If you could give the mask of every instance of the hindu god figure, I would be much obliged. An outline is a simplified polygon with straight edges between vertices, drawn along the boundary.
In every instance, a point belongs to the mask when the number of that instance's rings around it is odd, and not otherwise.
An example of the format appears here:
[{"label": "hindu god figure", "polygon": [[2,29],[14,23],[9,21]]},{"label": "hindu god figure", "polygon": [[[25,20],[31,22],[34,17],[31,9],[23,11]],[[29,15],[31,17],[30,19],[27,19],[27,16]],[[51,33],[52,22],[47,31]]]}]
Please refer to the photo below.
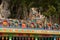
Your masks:
[{"label": "hindu god figure", "polygon": [[0,18],[8,18],[8,17],[10,14],[10,10],[8,8],[8,3],[4,0],[2,0],[2,3],[0,5]]}]

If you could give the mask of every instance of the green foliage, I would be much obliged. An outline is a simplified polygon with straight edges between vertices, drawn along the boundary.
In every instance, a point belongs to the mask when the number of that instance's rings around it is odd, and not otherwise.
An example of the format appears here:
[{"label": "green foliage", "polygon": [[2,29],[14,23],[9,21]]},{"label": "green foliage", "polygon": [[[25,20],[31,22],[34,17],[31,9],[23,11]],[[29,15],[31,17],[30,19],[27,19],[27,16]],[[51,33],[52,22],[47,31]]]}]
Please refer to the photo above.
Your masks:
[{"label": "green foliage", "polygon": [[48,10],[44,11],[43,14],[48,17],[51,16],[55,15],[56,13],[56,8],[52,5],[53,6],[49,5],[48,6]]},{"label": "green foliage", "polygon": [[[11,15],[12,17],[14,16],[15,18],[17,15],[16,14],[24,15],[24,12],[23,11],[25,11],[25,9],[29,10],[31,7],[38,7],[39,8],[39,7],[42,7],[43,10],[42,10],[42,14],[44,14],[44,15],[49,17],[49,16],[53,16],[54,14],[56,17],[59,14],[58,12],[60,12],[60,10],[58,10],[60,6],[58,5],[60,3],[60,0],[11,0],[11,3],[9,4],[10,5],[9,8],[10,8],[12,14]],[[20,12],[18,12],[18,9],[20,9],[23,10],[22,12],[20,11]],[[16,8],[14,9],[14,8]],[[23,9],[24,9],[24,10]],[[13,15],[13,16],[12,15]],[[14,15],[15,15],[15,16]]]}]

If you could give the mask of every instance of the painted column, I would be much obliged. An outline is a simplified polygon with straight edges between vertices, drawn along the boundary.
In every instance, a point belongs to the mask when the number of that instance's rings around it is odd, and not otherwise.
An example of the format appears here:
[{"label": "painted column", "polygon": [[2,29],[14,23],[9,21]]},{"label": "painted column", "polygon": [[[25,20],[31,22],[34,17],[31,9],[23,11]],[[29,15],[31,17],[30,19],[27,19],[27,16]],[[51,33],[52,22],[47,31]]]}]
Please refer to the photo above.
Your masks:
[{"label": "painted column", "polygon": [[25,40],[28,40],[28,37],[25,37]]},{"label": "painted column", "polygon": [[57,40],[59,40],[58,36],[56,39]]},{"label": "painted column", "polygon": [[60,36],[59,39],[60,40]]},{"label": "painted column", "polygon": [[14,37],[11,38],[14,40]]},{"label": "painted column", "polygon": [[20,37],[19,37],[19,40],[23,39]]},{"label": "painted column", "polygon": [[46,37],[49,39],[47,40],[51,40],[50,37]]},{"label": "painted column", "polygon": [[8,37],[6,37],[6,40],[8,40]]},{"label": "painted column", "polygon": [[28,37],[28,40],[30,40],[30,37]]},{"label": "painted column", "polygon": [[12,40],[12,37],[9,37],[9,40]]},{"label": "painted column", "polygon": [[2,40],[4,40],[4,37],[2,35]]},{"label": "painted column", "polygon": [[16,37],[16,40],[20,39],[17,37]]},{"label": "painted column", "polygon": [[24,37],[22,37],[22,40],[24,40]]},{"label": "painted column", "polygon": [[43,36],[42,39],[43,40]]},{"label": "painted column", "polygon": [[56,40],[56,37],[54,37],[54,40]]},{"label": "painted column", "polygon": [[36,37],[35,40],[38,40],[38,37]]},{"label": "painted column", "polygon": [[34,37],[32,37],[32,40],[34,40]]}]

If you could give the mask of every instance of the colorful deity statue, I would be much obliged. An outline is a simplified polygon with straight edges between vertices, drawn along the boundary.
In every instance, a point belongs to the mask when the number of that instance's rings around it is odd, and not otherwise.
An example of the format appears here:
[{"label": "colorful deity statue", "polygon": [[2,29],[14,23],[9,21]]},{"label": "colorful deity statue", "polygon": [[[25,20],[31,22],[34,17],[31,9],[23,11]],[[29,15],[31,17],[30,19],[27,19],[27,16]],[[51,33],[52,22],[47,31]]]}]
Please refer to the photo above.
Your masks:
[{"label": "colorful deity statue", "polygon": [[35,24],[33,23],[31,23],[30,26],[30,28],[35,28]]},{"label": "colorful deity statue", "polygon": [[13,21],[15,27],[18,27],[18,21],[19,20],[15,19]]},{"label": "colorful deity statue", "polygon": [[8,21],[7,20],[3,20],[2,25],[3,23],[3,27],[8,27],[9,25]]},{"label": "colorful deity statue", "polygon": [[9,21],[9,27],[14,27],[13,20],[11,18]]},{"label": "colorful deity statue", "polygon": [[24,21],[22,24],[22,28],[26,28],[26,23]]}]

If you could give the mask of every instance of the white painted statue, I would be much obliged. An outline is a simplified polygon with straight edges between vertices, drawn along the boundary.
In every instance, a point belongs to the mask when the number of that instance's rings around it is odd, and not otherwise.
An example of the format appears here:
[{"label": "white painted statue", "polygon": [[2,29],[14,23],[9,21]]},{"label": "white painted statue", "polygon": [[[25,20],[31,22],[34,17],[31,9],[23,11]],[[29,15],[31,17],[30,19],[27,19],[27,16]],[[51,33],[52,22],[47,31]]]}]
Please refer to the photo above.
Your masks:
[{"label": "white painted statue", "polygon": [[8,3],[6,2],[2,2],[0,6],[0,18],[8,18],[9,14],[10,16],[10,11],[8,9]]}]

